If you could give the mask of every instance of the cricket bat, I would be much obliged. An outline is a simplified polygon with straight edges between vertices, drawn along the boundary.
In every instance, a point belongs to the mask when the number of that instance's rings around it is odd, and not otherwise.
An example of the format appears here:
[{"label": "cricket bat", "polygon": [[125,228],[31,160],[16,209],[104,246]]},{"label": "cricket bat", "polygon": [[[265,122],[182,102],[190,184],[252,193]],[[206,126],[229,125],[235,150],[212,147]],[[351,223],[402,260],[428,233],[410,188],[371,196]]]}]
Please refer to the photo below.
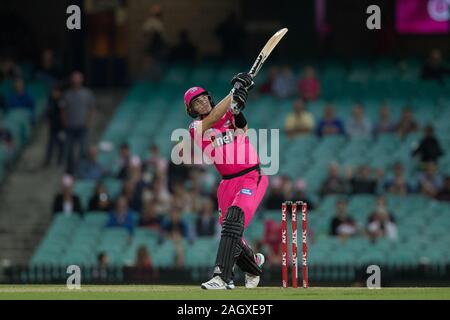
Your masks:
[{"label": "cricket bat", "polygon": [[[284,36],[288,30],[287,28],[282,28],[275,33],[267,42],[259,54],[251,68],[249,74],[254,78],[258,73],[265,61],[271,53],[276,46]],[[236,103],[232,100],[231,102],[232,110],[237,110],[234,112],[238,113],[240,111],[236,109]],[[239,83],[235,83],[233,90],[238,88],[242,85]]]},{"label": "cricket bat", "polygon": [[254,78],[257,74],[266,60],[273,50],[288,31],[288,29],[287,28],[283,28],[279,30],[270,38],[261,51],[255,61],[249,72],[250,75]]}]

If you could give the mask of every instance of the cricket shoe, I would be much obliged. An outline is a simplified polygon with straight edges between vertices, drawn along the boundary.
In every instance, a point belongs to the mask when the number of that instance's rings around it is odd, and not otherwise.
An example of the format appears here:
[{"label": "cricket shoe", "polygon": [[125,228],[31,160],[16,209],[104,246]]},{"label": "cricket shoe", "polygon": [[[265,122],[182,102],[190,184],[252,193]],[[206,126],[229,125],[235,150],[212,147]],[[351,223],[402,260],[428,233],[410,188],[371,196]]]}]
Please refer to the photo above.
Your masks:
[{"label": "cricket shoe", "polygon": [[211,290],[223,290],[232,289],[234,288],[234,284],[235,283],[231,282],[228,284],[224,281],[222,279],[219,275],[216,275],[210,280],[204,283],[202,283],[201,287],[202,289]]},{"label": "cricket shoe", "polygon": [[[258,285],[260,280],[260,276],[256,275],[248,274],[250,273],[245,273],[245,287],[248,288],[256,288]],[[256,262],[259,267],[260,267],[264,264],[265,260],[265,258],[263,254],[262,253],[258,253],[254,256],[256,256]]]},{"label": "cricket shoe", "polygon": [[226,285],[227,287],[227,289],[235,289],[235,285],[233,280],[232,280]]}]

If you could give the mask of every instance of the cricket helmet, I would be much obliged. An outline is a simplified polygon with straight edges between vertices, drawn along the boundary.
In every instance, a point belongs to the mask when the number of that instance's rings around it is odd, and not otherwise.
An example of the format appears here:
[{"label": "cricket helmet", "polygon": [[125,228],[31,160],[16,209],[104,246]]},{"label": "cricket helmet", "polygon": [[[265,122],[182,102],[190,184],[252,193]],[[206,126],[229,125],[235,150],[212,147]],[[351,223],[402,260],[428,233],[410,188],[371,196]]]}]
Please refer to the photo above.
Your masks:
[{"label": "cricket helmet", "polygon": [[184,101],[186,109],[186,111],[190,116],[194,118],[198,117],[198,114],[193,111],[190,106],[191,102],[196,98],[202,95],[206,94],[208,97],[210,101],[212,107],[214,107],[214,103],[211,97],[208,92],[203,88],[195,86],[196,87],[192,87],[185,92],[184,97]]}]

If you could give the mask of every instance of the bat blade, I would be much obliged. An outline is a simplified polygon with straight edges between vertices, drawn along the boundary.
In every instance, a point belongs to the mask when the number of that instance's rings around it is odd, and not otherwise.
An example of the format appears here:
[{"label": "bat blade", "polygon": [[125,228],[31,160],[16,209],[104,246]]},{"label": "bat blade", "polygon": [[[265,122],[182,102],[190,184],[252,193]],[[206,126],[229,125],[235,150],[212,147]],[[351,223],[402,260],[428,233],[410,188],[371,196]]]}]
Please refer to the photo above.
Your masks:
[{"label": "bat blade", "polygon": [[258,56],[250,70],[249,73],[252,77],[255,77],[259,71],[265,61],[270,54],[279,42],[284,36],[287,32],[288,30],[287,28],[283,28],[279,30],[270,38],[261,51]]}]

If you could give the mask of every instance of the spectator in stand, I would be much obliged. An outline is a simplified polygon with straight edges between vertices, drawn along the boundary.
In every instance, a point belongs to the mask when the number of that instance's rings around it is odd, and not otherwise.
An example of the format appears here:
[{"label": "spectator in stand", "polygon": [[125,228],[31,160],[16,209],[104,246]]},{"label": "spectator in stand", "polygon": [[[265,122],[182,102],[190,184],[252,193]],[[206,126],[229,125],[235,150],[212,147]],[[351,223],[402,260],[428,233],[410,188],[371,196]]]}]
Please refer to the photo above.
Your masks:
[{"label": "spectator in stand", "polygon": [[[71,87],[64,93],[61,105],[62,105],[62,110],[64,125],[66,130],[67,142],[67,173],[74,173],[76,163],[86,154],[86,147],[88,132],[93,120],[95,103],[95,99],[92,91],[83,85],[84,77],[82,73],[78,71],[74,71],[71,76]],[[75,155],[75,150],[78,145],[78,156]]]},{"label": "spectator in stand", "polygon": [[353,108],[352,113],[352,117],[348,121],[346,127],[346,131],[351,138],[369,138],[372,133],[372,124],[370,120],[364,115],[364,109],[362,103],[357,103]]},{"label": "spectator in stand", "polygon": [[189,180],[190,175],[192,167],[183,163],[178,165],[177,165],[172,161],[170,161],[168,167],[167,176],[167,180],[168,188],[170,192],[173,192],[175,184],[180,183],[184,184],[185,182]]},{"label": "spectator in stand", "polygon": [[176,183],[174,187],[174,191],[172,197],[172,205],[174,205],[182,209],[183,212],[187,212],[192,211],[193,207],[193,201],[194,201],[196,197],[200,197],[200,192],[195,192],[193,195],[193,192],[189,193],[189,191],[180,183]]},{"label": "spectator in stand", "polygon": [[299,88],[300,97],[306,101],[310,101],[317,100],[320,94],[321,88],[320,82],[316,76],[316,70],[311,66],[307,66],[304,71],[304,76],[299,82],[298,88]]},{"label": "spectator in stand", "polygon": [[378,121],[375,126],[374,133],[377,137],[380,134],[387,133],[391,133],[395,132],[396,124],[391,120],[390,115],[390,110],[388,104],[384,104],[380,107],[379,112],[379,117]]},{"label": "spectator in stand", "polygon": [[307,208],[310,210],[314,210],[315,206],[314,202],[310,199],[307,193],[307,185],[305,181],[300,178],[295,181],[294,182],[294,192],[293,199],[301,199],[302,201],[307,203]]},{"label": "spectator in stand", "polygon": [[401,163],[398,162],[394,164],[393,175],[389,176],[386,180],[384,184],[384,189],[388,192],[397,195],[405,195],[414,191],[413,186],[409,183],[407,181],[404,174],[404,169]]},{"label": "spectator in stand", "polygon": [[15,145],[13,136],[10,130],[3,125],[3,118],[0,112],[0,148],[4,148],[2,149],[6,151],[6,164],[10,164],[13,158],[13,157],[15,150]]},{"label": "spectator in stand", "polygon": [[[188,191],[189,201],[182,205],[177,203],[184,211],[199,212],[202,208],[204,202],[208,200],[208,196],[204,194],[201,190],[202,185],[199,184],[199,179],[191,179],[187,183],[187,187]],[[217,200],[214,201],[217,203]],[[216,198],[216,196],[213,197]]]},{"label": "spectator in stand", "polygon": [[102,166],[98,163],[97,158],[98,151],[96,146],[93,145],[89,148],[87,157],[84,157],[79,161],[77,169],[77,178],[85,180],[99,180],[103,177],[105,172]]},{"label": "spectator in stand", "polygon": [[283,187],[285,183],[285,181],[289,179],[287,176],[275,176],[270,182],[270,188],[267,196],[265,202],[265,208],[268,210],[279,210],[281,203],[286,200],[283,193]]},{"label": "spectator in stand", "polygon": [[171,61],[179,61],[194,62],[197,57],[197,49],[190,39],[188,31],[186,29],[182,29],[179,33],[178,37],[178,41],[177,45],[172,48],[171,55]]},{"label": "spectator in stand", "polygon": [[438,159],[444,154],[439,142],[434,133],[434,129],[432,125],[427,125],[425,128],[425,134],[418,146],[412,153],[412,156],[420,156],[420,161],[424,164],[429,162],[433,162],[437,163]]},{"label": "spectator in stand", "polygon": [[131,207],[133,203],[134,197],[135,184],[134,183],[130,178],[122,183],[121,195],[125,197],[127,201],[128,206]]},{"label": "spectator in stand", "polygon": [[281,225],[272,219],[270,219],[265,221],[264,226],[264,233],[262,243],[267,249],[267,254],[266,258],[269,266],[278,266],[281,260]]},{"label": "spectator in stand", "polygon": [[421,77],[425,80],[435,80],[441,83],[445,82],[444,81],[444,77],[450,74],[450,68],[446,67],[443,63],[442,54],[439,49],[433,49],[430,53],[429,59],[422,68]]},{"label": "spectator in stand", "polygon": [[112,202],[110,197],[103,183],[99,181],[96,185],[94,194],[92,196],[89,201],[89,211],[109,211],[111,210]]},{"label": "spectator in stand", "polygon": [[161,5],[157,4],[150,5],[149,14],[142,27],[143,33],[146,40],[146,54],[152,58],[155,63],[159,64],[167,57],[168,51],[168,47],[166,39],[166,30],[162,19],[163,13]]},{"label": "spectator in stand", "polygon": [[277,75],[274,80],[272,87],[272,91],[276,97],[281,98],[287,98],[292,97],[295,93],[295,78],[291,68],[288,66],[284,66]]},{"label": "spectator in stand", "polygon": [[336,163],[331,163],[328,169],[328,175],[324,181],[321,186],[320,191],[321,196],[332,194],[347,194],[349,191],[349,185],[347,180],[339,174],[339,165]]},{"label": "spectator in stand", "polygon": [[109,259],[107,253],[105,252],[100,252],[97,257],[97,266],[93,269],[92,274],[93,279],[97,281],[103,281],[107,280],[108,276]]},{"label": "spectator in stand", "polygon": [[339,199],[336,203],[336,216],[332,219],[330,227],[330,235],[339,237],[344,240],[357,234],[358,230],[356,223],[352,217],[348,216],[347,211],[347,200]]},{"label": "spectator in stand", "polygon": [[221,44],[223,58],[241,58],[243,53],[245,41],[246,41],[246,34],[244,25],[241,19],[240,20],[235,12],[231,12],[225,19],[224,21],[219,24],[215,30],[215,33],[219,40]]},{"label": "spectator in stand", "polygon": [[162,226],[162,230],[166,237],[172,238],[175,236],[174,233],[179,233],[184,238],[189,238],[189,232],[188,225],[181,217],[181,211],[179,207],[173,206],[170,211],[169,218],[164,219]]},{"label": "spectator in stand", "polygon": [[421,173],[418,178],[420,192],[433,198],[437,195],[438,191],[442,189],[443,183],[443,179],[441,175],[437,171],[437,165],[433,162],[428,162],[425,167],[425,172]]},{"label": "spectator in stand", "polygon": [[169,192],[165,186],[162,179],[159,178],[154,180],[151,189],[148,189],[149,195],[148,199],[154,200],[156,206],[156,210],[157,214],[162,215],[167,215],[170,209],[171,205],[172,198]]},{"label": "spectator in stand", "polygon": [[55,85],[61,77],[61,71],[59,67],[55,61],[54,55],[54,51],[50,49],[46,49],[42,52],[41,59],[41,64],[35,75],[36,80],[46,83],[50,87]]},{"label": "spectator in stand", "polygon": [[122,180],[126,180],[128,177],[128,170],[130,165],[131,159],[131,154],[128,143],[124,143],[120,145],[119,156],[119,158],[117,162],[118,173],[117,178]]},{"label": "spectator in stand", "polygon": [[410,133],[418,131],[419,127],[419,126],[415,119],[414,118],[412,110],[408,107],[404,107],[402,114],[398,123],[396,126],[396,130],[400,137],[402,138],[406,137]]},{"label": "spectator in stand", "polygon": [[314,127],[314,120],[313,116],[310,112],[306,111],[305,103],[303,99],[298,99],[294,101],[293,112],[287,115],[285,123],[285,131],[287,135],[291,138],[297,136],[310,133]]},{"label": "spectator in stand", "polygon": [[328,104],[324,111],[324,117],[319,122],[317,126],[317,135],[320,137],[324,137],[324,136],[340,134],[345,135],[344,125],[341,119],[337,118],[335,115],[335,110],[333,105]]},{"label": "spectator in stand", "polygon": [[7,57],[2,59],[1,63],[0,78],[0,82],[5,80],[6,81],[11,80],[11,81],[20,77],[21,76],[21,72],[20,68],[16,65],[15,61],[11,57]]},{"label": "spectator in stand", "polygon": [[130,206],[133,210],[137,212],[141,212],[143,203],[147,201],[152,197],[149,193],[145,192],[149,187],[149,181],[147,181],[145,176],[142,173],[142,166],[140,158],[137,156],[132,156],[128,172],[128,179],[126,183],[130,185],[128,197]]},{"label": "spectator in stand", "polygon": [[157,231],[161,230],[160,229],[162,220],[161,216],[157,214],[156,209],[155,201],[149,200],[144,207],[143,213],[139,221],[139,226],[141,227],[148,228]]},{"label": "spectator in stand", "polygon": [[207,236],[219,236],[219,230],[217,217],[214,216],[215,212],[214,207],[214,203],[210,198],[204,202],[203,207],[200,212],[196,220],[196,236],[200,237]]},{"label": "spectator in stand", "polygon": [[138,247],[135,264],[135,267],[140,268],[152,268],[152,263],[149,252],[148,251],[146,246],[144,245],[142,245]]},{"label": "spectator in stand", "polygon": [[273,89],[272,90],[274,82],[278,75],[279,71],[277,67],[275,66],[271,66],[268,71],[268,75],[267,80],[263,83],[259,89],[259,93],[262,94],[274,94]]},{"label": "spectator in stand", "polygon": [[117,227],[124,228],[128,231],[130,235],[133,233],[135,225],[135,218],[134,220],[135,213],[129,207],[125,196],[122,195],[118,197],[116,202],[115,209],[110,212],[108,220],[105,227],[110,228]]},{"label": "spectator in stand", "polygon": [[292,180],[292,179],[285,175],[283,179],[282,192],[285,199],[294,199],[295,193],[294,184]]},{"label": "spectator in stand", "polygon": [[83,215],[83,211],[79,197],[73,193],[73,187],[74,181],[72,176],[68,175],[64,175],[62,181],[63,188],[62,193],[57,194],[54,199],[53,204],[53,214],[60,213],[67,215],[77,214],[79,215]]},{"label": "spectator in stand", "polygon": [[172,238],[175,248],[175,267],[178,268],[182,269],[184,268],[185,254],[185,247],[183,244],[183,236],[181,232],[179,231],[174,231],[176,232],[172,232]]},{"label": "spectator in stand", "polygon": [[446,176],[444,180],[443,186],[439,191],[436,196],[436,199],[440,201],[445,201],[450,203],[450,176]]},{"label": "spectator in stand", "polygon": [[167,176],[168,162],[166,158],[160,154],[160,150],[157,145],[153,144],[150,148],[150,153],[148,157],[144,160],[143,167],[144,174],[149,174],[148,180],[151,181],[157,176],[163,177]]},{"label": "spectator in stand", "polygon": [[51,94],[48,101],[47,116],[49,129],[47,147],[46,152],[46,156],[44,162],[45,167],[50,165],[53,157],[53,152],[56,147],[57,151],[57,162],[59,166],[63,163],[64,149],[64,144],[65,136],[60,102],[62,94],[61,88],[58,86],[54,86],[52,89]]},{"label": "spectator in stand", "polygon": [[397,228],[394,217],[389,212],[387,208],[386,201],[384,197],[378,197],[376,207],[373,213],[371,213],[368,219],[367,230],[369,237],[370,241],[374,242],[379,238],[386,238],[392,240],[396,240],[398,235]]},{"label": "spectator in stand", "polygon": [[371,173],[371,169],[366,165],[363,165],[358,168],[358,175],[352,176],[351,169],[348,177],[351,188],[351,194],[377,194],[378,183],[382,176],[382,172],[379,170],[374,178]]},{"label": "spectator in stand", "polygon": [[14,91],[8,96],[6,104],[8,110],[19,109],[23,109],[29,112],[32,122],[36,121],[35,120],[35,102],[32,96],[26,91],[25,84],[24,80],[21,78],[17,78],[14,83]]}]

